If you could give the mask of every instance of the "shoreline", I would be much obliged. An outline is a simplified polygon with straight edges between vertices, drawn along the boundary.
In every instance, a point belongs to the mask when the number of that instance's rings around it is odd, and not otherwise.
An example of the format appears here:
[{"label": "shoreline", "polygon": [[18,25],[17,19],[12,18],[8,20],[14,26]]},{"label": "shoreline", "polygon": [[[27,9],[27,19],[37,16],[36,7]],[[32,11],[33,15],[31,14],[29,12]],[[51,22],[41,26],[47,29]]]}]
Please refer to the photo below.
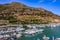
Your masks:
[{"label": "shoreline", "polygon": [[26,25],[37,26],[43,27],[46,26],[59,26],[60,24],[60,23],[50,23],[46,24],[11,24],[1,25],[0,28],[11,27],[16,26],[20,26],[18,25],[22,26],[20,25],[24,26],[22,25],[28,26]]}]

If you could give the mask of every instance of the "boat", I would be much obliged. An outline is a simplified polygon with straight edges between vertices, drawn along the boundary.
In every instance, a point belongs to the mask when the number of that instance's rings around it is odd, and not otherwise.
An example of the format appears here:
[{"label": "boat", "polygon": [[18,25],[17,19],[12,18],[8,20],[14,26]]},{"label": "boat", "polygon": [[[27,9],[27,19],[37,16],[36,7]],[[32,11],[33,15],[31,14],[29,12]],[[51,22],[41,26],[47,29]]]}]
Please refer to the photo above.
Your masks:
[{"label": "boat", "polygon": [[27,29],[29,30],[25,30],[24,34],[27,35],[35,36],[33,35],[38,34],[39,34],[43,32],[43,29]]},{"label": "boat", "polygon": [[55,40],[60,40],[60,38],[56,38]]},{"label": "boat", "polygon": [[22,34],[16,34],[17,39],[18,38],[22,36]]},{"label": "boat", "polygon": [[43,40],[49,40],[50,38],[45,35],[43,36]]}]

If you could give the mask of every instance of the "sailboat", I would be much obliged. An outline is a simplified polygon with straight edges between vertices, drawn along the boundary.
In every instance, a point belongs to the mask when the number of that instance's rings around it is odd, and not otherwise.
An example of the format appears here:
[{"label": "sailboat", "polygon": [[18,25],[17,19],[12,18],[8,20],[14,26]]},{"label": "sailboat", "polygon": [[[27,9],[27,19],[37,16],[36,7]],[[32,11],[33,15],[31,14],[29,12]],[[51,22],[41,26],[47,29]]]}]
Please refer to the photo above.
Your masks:
[{"label": "sailboat", "polygon": [[54,36],[53,35],[52,40],[54,40]]}]

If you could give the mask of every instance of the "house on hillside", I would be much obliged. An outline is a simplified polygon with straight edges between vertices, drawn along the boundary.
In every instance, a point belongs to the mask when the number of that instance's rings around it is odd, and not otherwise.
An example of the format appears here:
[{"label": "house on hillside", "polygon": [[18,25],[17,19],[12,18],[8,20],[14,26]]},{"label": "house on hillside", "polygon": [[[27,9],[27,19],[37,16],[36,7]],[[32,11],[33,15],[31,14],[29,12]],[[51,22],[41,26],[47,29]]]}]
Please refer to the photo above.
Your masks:
[{"label": "house on hillside", "polygon": [[8,20],[0,20],[0,25],[6,25],[10,22]]}]

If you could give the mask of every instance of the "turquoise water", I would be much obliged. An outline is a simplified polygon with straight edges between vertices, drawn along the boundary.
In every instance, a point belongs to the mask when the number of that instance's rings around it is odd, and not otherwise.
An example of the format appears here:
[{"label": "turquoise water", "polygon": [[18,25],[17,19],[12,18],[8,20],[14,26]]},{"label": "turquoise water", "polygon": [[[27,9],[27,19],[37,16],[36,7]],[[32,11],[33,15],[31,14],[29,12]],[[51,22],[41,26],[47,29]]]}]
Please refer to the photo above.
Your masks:
[{"label": "turquoise water", "polygon": [[39,29],[44,29],[43,33],[37,34],[33,36],[29,37],[28,35],[27,37],[23,35],[22,37],[15,39],[18,40],[39,40],[37,39],[43,40],[43,36],[45,35],[51,39],[48,40],[52,40],[53,36],[55,38],[60,38],[60,26],[54,27],[49,27],[45,26],[47,27],[41,28]]}]

